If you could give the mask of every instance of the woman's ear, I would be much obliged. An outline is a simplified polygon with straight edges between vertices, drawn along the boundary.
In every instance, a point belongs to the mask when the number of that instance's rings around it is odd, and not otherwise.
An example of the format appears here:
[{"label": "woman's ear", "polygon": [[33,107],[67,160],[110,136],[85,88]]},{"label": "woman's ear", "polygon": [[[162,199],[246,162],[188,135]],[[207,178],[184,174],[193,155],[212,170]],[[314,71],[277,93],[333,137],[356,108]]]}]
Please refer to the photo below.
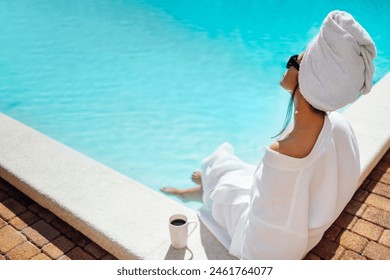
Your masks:
[{"label": "woman's ear", "polygon": [[280,82],[280,85],[285,89],[291,93],[292,93],[297,85],[298,81],[298,69],[297,71],[294,67],[290,67],[285,73],[283,77]]}]

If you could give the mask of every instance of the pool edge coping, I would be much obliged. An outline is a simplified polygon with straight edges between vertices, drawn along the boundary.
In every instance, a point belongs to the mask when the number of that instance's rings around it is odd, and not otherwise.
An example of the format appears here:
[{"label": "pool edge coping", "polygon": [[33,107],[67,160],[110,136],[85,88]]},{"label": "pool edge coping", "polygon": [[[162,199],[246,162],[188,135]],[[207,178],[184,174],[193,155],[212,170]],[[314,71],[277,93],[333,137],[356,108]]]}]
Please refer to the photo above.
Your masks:
[{"label": "pool edge coping", "polygon": [[[176,250],[170,247],[167,219],[173,213],[183,213],[199,222],[196,212],[168,198],[64,145],[9,117],[0,113],[0,131],[3,135],[0,141],[0,176],[44,207],[48,209],[119,259],[234,259],[201,223],[189,240],[189,250]],[[390,122],[385,113],[390,111],[390,95],[383,92],[390,92],[390,72],[375,84],[371,93],[362,97],[343,112],[353,127],[359,143],[362,165],[359,187],[364,180],[390,147]],[[144,223],[144,215],[153,220],[152,224]],[[116,187],[112,188],[113,183]]]},{"label": "pool edge coping", "polygon": [[[15,120],[5,115],[0,113],[0,176],[42,206],[46,208],[106,250],[119,259],[182,259],[186,258],[199,259],[233,259],[225,249],[199,220],[196,212],[102,164]],[[168,227],[168,216],[178,213],[186,214],[189,218],[198,222],[198,228],[190,237],[189,241],[192,245],[186,250],[175,250],[170,245]],[[154,221],[149,224],[144,218]]]}]

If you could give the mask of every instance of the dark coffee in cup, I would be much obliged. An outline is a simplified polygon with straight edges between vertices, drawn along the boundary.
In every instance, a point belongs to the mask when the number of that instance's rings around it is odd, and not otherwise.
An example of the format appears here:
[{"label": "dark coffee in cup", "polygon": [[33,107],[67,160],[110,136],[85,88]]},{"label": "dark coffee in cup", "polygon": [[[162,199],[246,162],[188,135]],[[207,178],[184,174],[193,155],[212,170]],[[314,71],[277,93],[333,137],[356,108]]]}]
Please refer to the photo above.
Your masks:
[{"label": "dark coffee in cup", "polygon": [[[170,236],[171,246],[176,249],[182,249],[186,247],[188,238],[194,231],[198,224],[199,223],[195,220],[188,220],[187,216],[183,214],[174,214],[169,217],[168,223]],[[194,224],[194,226],[191,231],[192,232],[188,233],[189,226],[190,224]]]},{"label": "dark coffee in cup", "polygon": [[176,219],[172,221],[171,220],[171,224],[175,226],[180,226],[185,224],[186,222],[185,220],[181,219]]}]

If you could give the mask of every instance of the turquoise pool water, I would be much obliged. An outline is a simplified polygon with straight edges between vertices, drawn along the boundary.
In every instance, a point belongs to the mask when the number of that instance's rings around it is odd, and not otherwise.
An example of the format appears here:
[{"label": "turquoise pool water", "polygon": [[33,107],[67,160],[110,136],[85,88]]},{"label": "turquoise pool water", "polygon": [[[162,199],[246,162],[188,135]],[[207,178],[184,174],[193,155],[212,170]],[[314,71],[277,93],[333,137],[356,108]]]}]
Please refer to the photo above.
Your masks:
[{"label": "turquoise pool water", "polygon": [[[292,54],[301,52],[317,31],[325,15],[333,9],[343,9],[353,14],[370,33],[377,45],[375,82],[389,71],[390,59],[390,3],[386,1],[309,1],[295,1],[177,0],[83,0],[2,0],[0,6],[0,111],[13,117],[158,191],[161,186],[176,186],[181,188],[192,186],[189,178],[193,170],[199,168],[199,162],[225,140],[235,145],[237,155],[254,165],[261,159],[261,146],[269,144],[282,125],[289,96],[279,86],[286,59]],[[201,203],[190,201],[179,201],[190,207],[197,208]]]}]

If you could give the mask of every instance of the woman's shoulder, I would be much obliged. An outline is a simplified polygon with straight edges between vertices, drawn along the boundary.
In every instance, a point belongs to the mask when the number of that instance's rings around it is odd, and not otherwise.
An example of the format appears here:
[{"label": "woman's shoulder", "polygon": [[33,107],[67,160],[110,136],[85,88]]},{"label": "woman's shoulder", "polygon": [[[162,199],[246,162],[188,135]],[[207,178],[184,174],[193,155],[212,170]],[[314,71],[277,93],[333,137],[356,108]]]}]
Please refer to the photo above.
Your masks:
[{"label": "woman's shoulder", "polygon": [[345,116],[338,112],[332,112],[328,114],[328,115],[332,130],[334,135],[337,136],[343,135],[348,136],[354,135],[354,132],[352,127],[348,120],[345,117]]},{"label": "woman's shoulder", "polygon": [[271,150],[280,154],[294,158],[300,158],[298,159],[304,158],[308,155],[309,155],[312,149],[313,145],[313,144],[308,145],[304,143],[298,144],[297,141],[293,141],[292,139],[288,138],[272,143],[269,147]]},{"label": "woman's shoulder", "polygon": [[321,125],[317,127],[308,129],[302,132],[297,133],[293,135],[289,134],[286,138],[277,141],[271,144],[269,148],[273,151],[290,157],[295,158],[302,159],[307,157],[311,153],[317,142],[317,141],[322,133],[325,121],[325,117]]}]

